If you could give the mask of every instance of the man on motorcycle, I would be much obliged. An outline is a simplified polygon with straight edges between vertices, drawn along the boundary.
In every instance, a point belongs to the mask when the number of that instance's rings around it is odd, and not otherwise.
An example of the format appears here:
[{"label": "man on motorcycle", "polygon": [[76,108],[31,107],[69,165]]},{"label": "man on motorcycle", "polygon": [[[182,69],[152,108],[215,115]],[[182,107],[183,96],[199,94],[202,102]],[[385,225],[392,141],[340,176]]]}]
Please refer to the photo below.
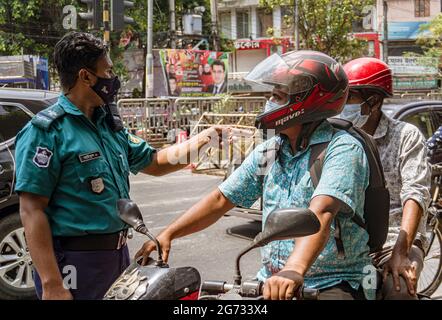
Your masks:
[{"label": "man on motorcycle", "polygon": [[[372,265],[367,244],[368,236],[366,230],[355,224],[351,218],[354,214],[363,217],[364,192],[368,185],[369,174],[367,158],[360,143],[347,132],[335,130],[325,119],[341,112],[348,96],[348,81],[341,65],[327,55],[312,51],[288,52],[281,56],[274,54],[256,66],[245,79],[272,86],[272,96],[266,105],[264,113],[257,117],[258,128],[274,129],[277,135],[261,144],[249,155],[238,169],[216,189],[166,228],[158,237],[166,260],[169,253],[172,240],[202,230],[215,222],[236,205],[250,207],[258,198],[263,197],[263,224],[271,211],[280,208],[295,207],[308,208],[314,212],[321,223],[321,229],[317,234],[293,240],[275,241],[262,248],[262,267],[256,276],[264,282],[264,299],[292,299],[304,283],[306,287],[321,289],[321,299],[356,299],[373,298],[373,292],[362,288],[365,267]],[[313,188],[308,166],[312,145],[329,142],[319,183],[316,189]],[[143,256],[143,264],[156,246],[151,242],[146,242],[136,254],[137,258]],[[333,235],[340,231],[346,258],[340,256]],[[267,156],[273,152],[275,156],[273,160]]]},{"label": "man on motorcycle", "polygon": [[353,122],[353,125],[361,128],[366,132],[374,137],[379,151],[387,185],[390,193],[390,217],[388,238],[383,250],[373,256],[376,266],[383,267],[383,280],[382,299],[416,299],[417,280],[423,265],[423,249],[426,245],[425,230],[426,212],[431,200],[430,196],[431,170],[426,158],[427,150],[424,137],[417,127],[410,124],[388,118],[382,111],[383,99],[392,96],[393,90],[392,72],[388,66],[379,59],[371,58],[361,58],[350,61],[343,67],[349,79],[350,92],[347,105],[340,116]]}]

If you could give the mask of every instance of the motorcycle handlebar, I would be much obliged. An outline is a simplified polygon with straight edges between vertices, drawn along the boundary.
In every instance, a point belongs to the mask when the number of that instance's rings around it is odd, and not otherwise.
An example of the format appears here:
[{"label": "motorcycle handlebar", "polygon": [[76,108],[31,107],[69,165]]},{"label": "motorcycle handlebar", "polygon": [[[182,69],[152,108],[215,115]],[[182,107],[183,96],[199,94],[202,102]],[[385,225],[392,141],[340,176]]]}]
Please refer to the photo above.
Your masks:
[{"label": "motorcycle handlebar", "polygon": [[[263,293],[263,281],[246,281],[239,285],[230,284],[225,281],[204,281],[201,287],[201,291],[213,295],[224,294],[230,291],[234,290],[238,292],[242,297],[257,298],[262,297]],[[319,300],[319,290],[310,288],[302,287],[301,291],[301,295],[300,299],[305,300]]]}]

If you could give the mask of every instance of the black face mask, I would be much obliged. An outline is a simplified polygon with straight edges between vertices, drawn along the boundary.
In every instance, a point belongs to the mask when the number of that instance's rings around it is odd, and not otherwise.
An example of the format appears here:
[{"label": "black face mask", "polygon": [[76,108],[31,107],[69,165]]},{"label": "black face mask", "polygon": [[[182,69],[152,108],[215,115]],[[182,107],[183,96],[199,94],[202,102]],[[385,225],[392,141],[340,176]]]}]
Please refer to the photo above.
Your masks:
[{"label": "black face mask", "polygon": [[111,78],[103,78],[98,76],[94,73],[88,70],[90,72],[95,76],[97,77],[97,81],[95,85],[90,88],[103,100],[106,105],[114,101],[114,99],[117,93],[121,86],[120,80],[119,80],[117,76],[115,76]]}]

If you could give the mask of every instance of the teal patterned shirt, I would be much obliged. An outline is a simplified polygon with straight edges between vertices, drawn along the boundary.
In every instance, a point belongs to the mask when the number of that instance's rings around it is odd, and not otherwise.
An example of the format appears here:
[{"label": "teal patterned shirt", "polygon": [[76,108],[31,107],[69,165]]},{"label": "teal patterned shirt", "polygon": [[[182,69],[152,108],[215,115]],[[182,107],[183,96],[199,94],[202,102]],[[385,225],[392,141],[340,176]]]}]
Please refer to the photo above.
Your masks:
[{"label": "teal patterned shirt", "polygon": [[[364,196],[369,180],[369,166],[362,145],[347,132],[335,130],[326,120],[314,132],[306,149],[293,155],[287,136],[282,135],[274,137],[261,144],[248,156],[240,167],[224,182],[218,188],[235,205],[250,207],[259,197],[263,196],[263,225],[270,213],[275,209],[291,207],[308,208],[312,198],[319,195],[327,195],[340,200],[346,210],[337,214],[341,228],[341,235],[345,252],[345,258],[339,257],[334,236],[334,222],[331,226],[330,237],[324,249],[305,276],[305,287],[322,289],[334,286],[344,281],[348,282],[354,289],[358,289],[367,273],[364,267],[373,265],[369,256],[368,233],[351,220],[353,213],[363,217]],[[293,250],[295,244],[294,240],[273,241],[261,249],[262,267],[256,276],[263,281],[282,269]],[[316,189],[314,189],[308,168],[311,148],[312,145],[330,141],[326,151],[321,178]],[[265,151],[274,148],[275,143],[279,145],[278,157],[269,168],[266,174],[262,174]],[[366,292],[367,298],[373,298],[373,292]]]}]

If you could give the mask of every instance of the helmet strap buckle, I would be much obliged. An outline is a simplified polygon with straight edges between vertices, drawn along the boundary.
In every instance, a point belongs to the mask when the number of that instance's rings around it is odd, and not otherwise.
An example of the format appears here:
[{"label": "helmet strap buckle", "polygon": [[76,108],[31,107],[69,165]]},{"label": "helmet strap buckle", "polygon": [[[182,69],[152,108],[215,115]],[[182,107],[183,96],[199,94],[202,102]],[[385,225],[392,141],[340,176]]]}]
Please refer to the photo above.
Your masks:
[{"label": "helmet strap buckle", "polygon": [[325,119],[303,124],[300,134],[297,139],[297,143],[296,145],[297,151],[301,151],[306,149],[310,140],[311,136],[316,129],[324,120]]}]

